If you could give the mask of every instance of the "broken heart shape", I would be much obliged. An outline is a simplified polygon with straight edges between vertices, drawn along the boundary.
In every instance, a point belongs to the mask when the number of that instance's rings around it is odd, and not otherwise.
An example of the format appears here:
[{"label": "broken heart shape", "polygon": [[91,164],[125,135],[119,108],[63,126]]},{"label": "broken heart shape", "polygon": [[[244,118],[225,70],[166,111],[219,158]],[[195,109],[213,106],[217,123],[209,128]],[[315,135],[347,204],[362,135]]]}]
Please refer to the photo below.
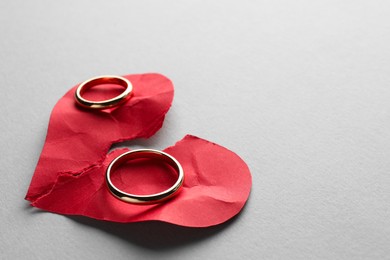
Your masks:
[{"label": "broken heart shape", "polygon": [[[173,87],[170,80],[159,74],[127,75],[134,88],[134,95],[128,102],[114,110],[95,113],[81,109],[75,106],[73,97],[74,87],[57,103],[52,113],[47,138],[26,198],[33,206],[56,213],[70,215],[81,215],[97,219],[125,223],[155,220],[190,227],[207,227],[223,223],[239,213],[248,199],[251,187],[251,176],[248,167],[238,155],[219,145],[194,136],[188,135],[173,146],[163,150],[178,159],[185,173],[184,185],[178,195],[163,203],[151,205],[137,205],[125,203],[112,196],[105,183],[105,172],[109,163],[128,149],[119,149],[107,154],[110,147],[115,142],[153,135],[162,125],[165,115],[171,104],[173,96]],[[171,186],[172,178],[164,177],[164,168],[151,164],[137,168],[137,174],[121,175],[119,170],[115,181],[122,187],[134,186],[145,183],[148,191],[160,189]]]}]

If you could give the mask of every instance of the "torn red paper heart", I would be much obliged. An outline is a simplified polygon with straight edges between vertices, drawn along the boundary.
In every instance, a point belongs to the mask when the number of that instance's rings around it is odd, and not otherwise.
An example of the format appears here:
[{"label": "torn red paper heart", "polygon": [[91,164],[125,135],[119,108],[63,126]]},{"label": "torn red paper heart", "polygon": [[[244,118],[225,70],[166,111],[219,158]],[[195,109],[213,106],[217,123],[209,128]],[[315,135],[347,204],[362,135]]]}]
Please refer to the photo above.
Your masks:
[{"label": "torn red paper heart", "polygon": [[[26,197],[33,206],[56,213],[71,215],[81,215],[93,218],[118,222],[133,222],[155,220],[191,227],[205,227],[219,224],[235,216],[243,207],[249,195],[251,184],[251,177],[247,165],[234,153],[220,146],[193,136],[188,136],[166,151],[175,157],[182,165],[185,172],[185,178],[182,190],[176,197],[161,204],[143,206],[124,203],[111,195],[106,186],[104,177],[106,169],[110,161],[126,150],[117,150],[107,155],[109,148],[114,143],[153,135],[161,126],[173,99],[173,86],[170,80],[160,74],[125,75],[133,83],[133,96],[125,103],[117,108],[100,111],[84,109],[76,105],[74,98],[76,86],[60,99],[52,111],[46,141]],[[125,177],[119,170],[113,179],[121,189],[131,188],[134,193],[143,194],[153,193],[165,189],[171,185],[175,177],[164,174],[164,168],[150,162],[137,168],[137,174]],[[87,92],[83,95],[90,100],[107,99],[119,94],[124,88],[113,85],[94,88],[95,93]]]},{"label": "torn red paper heart", "polygon": [[[71,215],[81,215],[101,220],[120,222],[136,222],[154,220],[161,221],[183,226],[194,227],[207,227],[222,223],[239,213],[248,198],[251,187],[251,177],[248,167],[242,159],[231,151],[214,143],[192,136],[187,136],[182,140],[164,151],[175,157],[181,164],[185,174],[185,178],[182,190],[178,195],[164,203],[144,206],[125,203],[117,199],[108,191],[105,181],[105,172],[108,165],[112,160],[127,149],[116,150],[107,155],[103,163],[73,174],[64,173],[58,174],[52,189],[43,196],[33,201],[32,205],[56,213]],[[156,186],[165,188],[171,185],[172,178],[159,178],[156,183],[156,174],[151,174],[151,170],[158,171],[159,168],[151,163],[150,167],[139,167],[137,175],[142,177],[144,183],[152,183]],[[124,187],[138,182],[137,177],[125,175],[116,179],[120,186]]]},{"label": "torn red paper heart", "polygon": [[[151,74],[128,75],[124,76],[133,84],[133,95],[127,102],[116,108],[102,111],[83,109],[76,105],[74,97],[76,86],[69,91],[58,101],[53,110],[50,119],[46,140],[35,171],[26,197],[34,205],[39,205],[38,200],[48,195],[57,183],[59,176],[73,176],[80,175],[102,163],[112,144],[122,141],[151,136],[162,126],[164,118],[172,103],[174,89],[171,81],[163,75],[151,73]],[[88,99],[99,100],[111,98],[124,90],[115,85],[98,90],[98,85],[94,90],[94,96],[92,91],[84,94]],[[62,197],[56,204],[67,199]]]}]

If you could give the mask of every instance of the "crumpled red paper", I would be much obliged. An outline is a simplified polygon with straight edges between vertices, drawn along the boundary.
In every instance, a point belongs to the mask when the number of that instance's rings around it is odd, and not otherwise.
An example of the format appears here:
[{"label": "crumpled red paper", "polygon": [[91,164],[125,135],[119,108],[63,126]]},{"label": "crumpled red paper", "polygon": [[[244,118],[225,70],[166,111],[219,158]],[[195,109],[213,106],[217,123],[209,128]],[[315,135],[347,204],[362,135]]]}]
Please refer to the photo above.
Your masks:
[{"label": "crumpled red paper", "polygon": [[[187,136],[170,148],[163,150],[176,158],[182,165],[185,175],[183,187],[179,194],[164,203],[151,205],[136,205],[123,202],[111,195],[107,188],[104,177],[106,169],[111,161],[120,154],[124,153],[127,149],[116,150],[109,154],[102,164],[91,168],[78,175],[63,174],[58,176],[56,183],[50,193],[34,202],[34,206],[53,212],[70,215],[81,215],[101,220],[120,222],[136,222],[152,220],[156,220],[189,227],[206,227],[216,225],[225,222],[240,212],[249,196],[251,185],[251,177],[248,167],[240,157],[231,151],[219,145],[191,135]],[[171,175],[164,178],[164,170],[159,170],[158,166],[151,163],[150,167],[138,167],[135,174],[131,173],[123,174],[115,180],[120,188],[131,187],[135,183],[139,185],[141,181],[147,184],[154,184],[154,186],[143,185],[144,191],[138,187],[134,190],[141,193],[156,192],[172,185],[173,179]]]},{"label": "crumpled red paper", "polygon": [[[94,111],[82,108],[75,104],[74,92],[78,85],[69,90],[57,103],[52,111],[45,143],[35,171],[26,197],[33,205],[37,205],[39,199],[50,193],[59,176],[68,175],[79,175],[91,168],[102,163],[112,144],[126,140],[151,136],[162,127],[164,118],[172,103],[174,91],[172,82],[166,77],[159,74],[153,73],[123,76],[133,84],[133,95],[127,102],[113,109],[100,111]],[[89,91],[85,93],[87,99],[107,99],[118,94],[118,86],[114,85],[95,91]]]},{"label": "crumpled red paper", "polygon": [[[52,212],[69,215],[81,215],[97,219],[118,222],[136,222],[154,220],[190,227],[207,227],[225,222],[240,212],[249,196],[251,185],[251,177],[248,167],[240,157],[231,151],[214,143],[189,135],[165,151],[175,157],[182,165],[185,176],[183,187],[179,194],[163,203],[151,205],[136,205],[123,202],[111,195],[107,188],[104,177],[107,166],[114,158],[129,149],[119,149],[106,154],[113,143],[153,135],[161,126],[165,115],[171,104],[173,96],[173,87],[170,80],[159,74],[128,75],[127,77],[134,85],[134,96],[124,105],[109,111],[93,111],[81,109],[74,104],[74,87],[55,106],[51,116],[47,138],[26,198],[33,206]],[[176,177],[165,168],[150,162],[141,162],[137,165],[131,164],[121,167],[112,174],[112,179],[116,186],[124,191],[139,194],[148,194],[161,191],[172,185]],[[108,97],[114,93],[103,93],[99,98]],[[127,167],[133,167],[129,172]]]}]

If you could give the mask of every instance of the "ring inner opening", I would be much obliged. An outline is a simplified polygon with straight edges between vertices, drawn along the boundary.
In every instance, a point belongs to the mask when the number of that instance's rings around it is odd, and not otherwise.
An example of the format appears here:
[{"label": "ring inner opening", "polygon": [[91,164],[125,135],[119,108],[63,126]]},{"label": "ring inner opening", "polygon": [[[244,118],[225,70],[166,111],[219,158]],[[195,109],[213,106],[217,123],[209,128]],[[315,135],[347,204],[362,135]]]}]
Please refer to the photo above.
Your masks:
[{"label": "ring inner opening", "polygon": [[124,92],[127,86],[125,82],[114,78],[102,78],[100,79],[94,80],[84,85],[81,92],[82,97],[88,100],[93,101],[101,101],[108,100],[114,98],[118,96]]},{"label": "ring inner opening", "polygon": [[136,195],[148,195],[162,192],[168,189],[174,185],[178,178],[178,174],[175,168],[167,161],[160,158],[133,158],[120,163],[111,170],[111,180],[114,186],[124,192]]}]

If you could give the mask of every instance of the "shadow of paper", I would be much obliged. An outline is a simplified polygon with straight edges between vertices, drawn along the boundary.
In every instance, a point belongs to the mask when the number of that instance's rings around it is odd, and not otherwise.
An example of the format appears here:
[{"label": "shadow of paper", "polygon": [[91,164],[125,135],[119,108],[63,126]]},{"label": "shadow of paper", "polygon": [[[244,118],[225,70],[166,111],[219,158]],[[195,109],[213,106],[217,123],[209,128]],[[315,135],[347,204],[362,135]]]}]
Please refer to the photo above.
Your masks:
[{"label": "shadow of paper", "polygon": [[179,226],[163,222],[155,221],[151,221],[132,223],[116,223],[96,220],[81,216],[66,216],[70,219],[80,224],[99,229],[108,234],[113,235],[138,246],[151,250],[162,251],[169,250],[189,244],[197,243],[210,238],[224,231],[234,222],[238,219],[240,214],[239,214],[226,222],[219,225],[206,228],[192,228]]}]

